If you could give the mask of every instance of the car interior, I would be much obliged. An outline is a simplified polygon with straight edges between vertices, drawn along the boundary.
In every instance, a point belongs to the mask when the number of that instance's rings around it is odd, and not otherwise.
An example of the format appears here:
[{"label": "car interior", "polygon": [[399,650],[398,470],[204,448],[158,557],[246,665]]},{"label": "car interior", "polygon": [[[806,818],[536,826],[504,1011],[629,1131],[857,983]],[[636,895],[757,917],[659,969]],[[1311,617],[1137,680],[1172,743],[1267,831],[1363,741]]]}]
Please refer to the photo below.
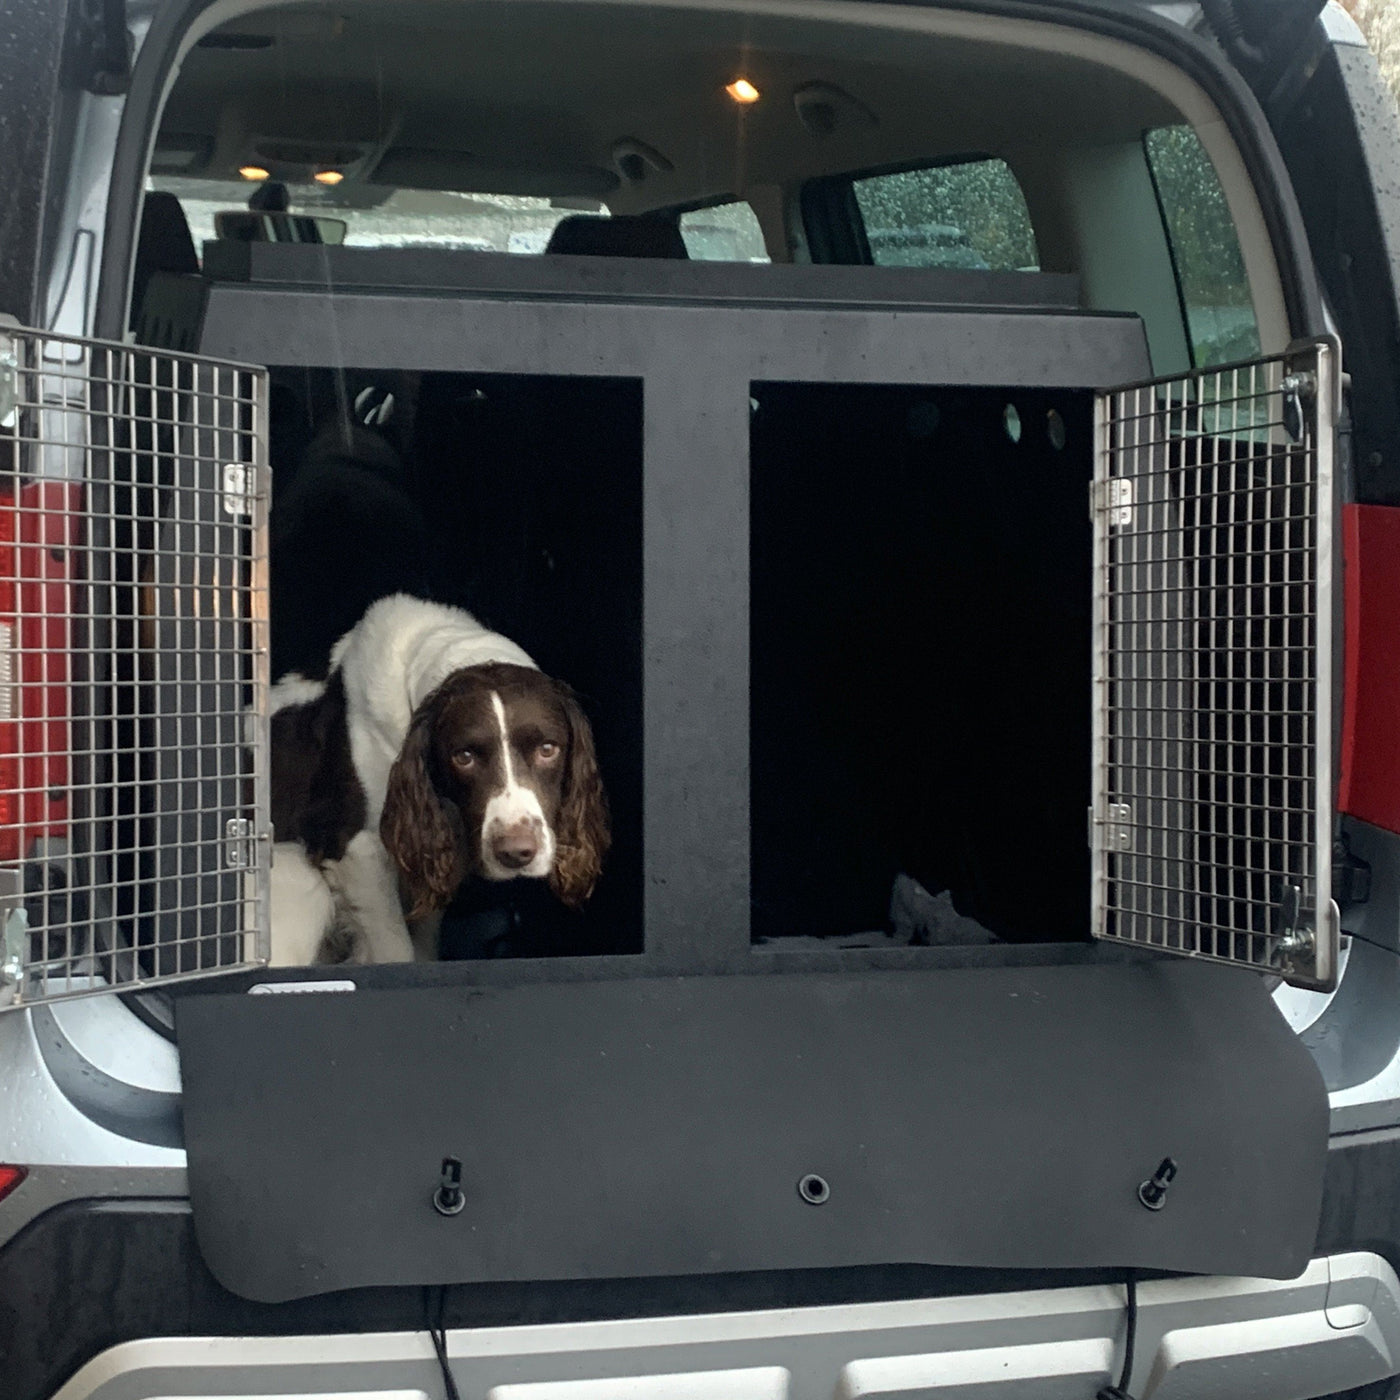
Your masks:
[{"label": "car interior", "polygon": [[[665,299],[668,287],[741,304],[932,301],[970,315],[1053,314],[1068,345],[1090,325],[1131,321],[1150,374],[1174,374],[1282,350],[1286,337],[1280,276],[1249,176],[1217,113],[1179,69],[1124,44],[1038,22],[878,7],[801,6],[425,3],[368,2],[255,8],[188,38],[154,138],[131,288],[130,323],[142,344],[205,351],[208,289],[247,273],[250,242],[267,269],[295,256],[301,290],[418,286],[417,297],[483,297],[509,259],[549,268],[615,266],[629,297]],[[823,945],[1078,942],[1087,938],[1091,583],[1088,509],[1094,394],[1112,381],[1027,359],[1009,320],[1005,378],[977,384],[754,381],[749,385],[749,914],[752,943],[767,950]],[[530,892],[465,898],[448,916],[445,958],[640,951],[646,943],[646,753],[643,716],[648,429],[641,385],[623,375],[458,372],[375,356],[362,342],[335,364],[271,360],[273,675],[322,666],[333,639],[388,583],[468,607],[574,685],[593,716],[616,824],[615,855],[585,919],[566,921]],[[404,536],[306,501],[319,439],[352,428],[385,444],[413,530]],[[373,559],[373,570],[336,573],[342,558]]]}]

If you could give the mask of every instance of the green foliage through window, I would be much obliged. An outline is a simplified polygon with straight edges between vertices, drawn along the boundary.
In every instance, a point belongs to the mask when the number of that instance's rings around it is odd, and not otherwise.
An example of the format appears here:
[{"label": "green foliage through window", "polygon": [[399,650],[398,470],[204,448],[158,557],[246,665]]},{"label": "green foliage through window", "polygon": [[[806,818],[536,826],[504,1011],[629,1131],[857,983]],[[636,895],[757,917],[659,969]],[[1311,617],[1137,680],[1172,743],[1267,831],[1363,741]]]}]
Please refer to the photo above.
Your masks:
[{"label": "green foliage through window", "polygon": [[1009,167],[1002,160],[983,159],[855,179],[852,186],[876,265],[1024,270],[1036,270],[1039,256],[1024,197]]},{"label": "green foliage through window", "polygon": [[1179,125],[1148,131],[1144,144],[1157,188],[1183,300],[1194,366],[1205,367],[1258,357],[1261,351],[1257,323],[1236,231],[1215,169],[1191,126]]}]

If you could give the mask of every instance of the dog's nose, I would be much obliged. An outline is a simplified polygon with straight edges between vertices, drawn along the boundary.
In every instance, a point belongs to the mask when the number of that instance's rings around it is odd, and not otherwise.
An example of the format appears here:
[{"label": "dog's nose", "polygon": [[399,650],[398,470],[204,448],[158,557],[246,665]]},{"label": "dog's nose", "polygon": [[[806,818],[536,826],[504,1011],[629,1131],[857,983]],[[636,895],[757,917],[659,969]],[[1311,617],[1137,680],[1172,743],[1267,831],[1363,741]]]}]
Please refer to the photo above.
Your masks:
[{"label": "dog's nose", "polygon": [[493,853],[502,866],[514,870],[524,869],[534,860],[538,853],[540,845],[537,834],[531,825],[522,823],[501,833],[493,843]]}]

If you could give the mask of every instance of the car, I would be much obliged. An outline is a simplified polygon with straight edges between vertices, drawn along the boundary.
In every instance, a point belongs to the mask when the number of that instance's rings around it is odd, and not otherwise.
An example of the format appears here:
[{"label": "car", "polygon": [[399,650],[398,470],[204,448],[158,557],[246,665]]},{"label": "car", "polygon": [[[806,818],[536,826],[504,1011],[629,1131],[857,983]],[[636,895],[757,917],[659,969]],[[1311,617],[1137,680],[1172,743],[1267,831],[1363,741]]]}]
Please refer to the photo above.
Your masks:
[{"label": "car", "polygon": [[[89,8],[7,0],[0,77],[0,1272],[0,1368],[6,1400],[703,1397],[997,1396],[1361,1400],[1400,1396],[1400,686],[1392,640],[1400,610],[1400,113],[1354,21],[1318,0],[987,0],[889,5],[869,0],[119,0]],[[320,693],[339,634],[390,587],[467,608],[572,687],[592,723],[613,836],[596,894],[578,911],[532,880],[468,884],[444,913],[433,959],[270,967],[272,704]]]}]

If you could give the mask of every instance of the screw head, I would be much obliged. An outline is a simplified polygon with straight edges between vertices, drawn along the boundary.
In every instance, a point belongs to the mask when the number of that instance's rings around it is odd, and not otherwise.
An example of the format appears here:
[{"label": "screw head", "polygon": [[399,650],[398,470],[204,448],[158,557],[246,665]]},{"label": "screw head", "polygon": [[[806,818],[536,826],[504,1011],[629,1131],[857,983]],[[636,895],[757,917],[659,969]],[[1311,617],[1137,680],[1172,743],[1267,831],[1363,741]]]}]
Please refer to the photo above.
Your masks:
[{"label": "screw head", "polygon": [[459,1190],[453,1193],[440,1186],[433,1196],[433,1204],[438,1213],[444,1216],[455,1216],[463,1211],[465,1204],[465,1194]]}]

